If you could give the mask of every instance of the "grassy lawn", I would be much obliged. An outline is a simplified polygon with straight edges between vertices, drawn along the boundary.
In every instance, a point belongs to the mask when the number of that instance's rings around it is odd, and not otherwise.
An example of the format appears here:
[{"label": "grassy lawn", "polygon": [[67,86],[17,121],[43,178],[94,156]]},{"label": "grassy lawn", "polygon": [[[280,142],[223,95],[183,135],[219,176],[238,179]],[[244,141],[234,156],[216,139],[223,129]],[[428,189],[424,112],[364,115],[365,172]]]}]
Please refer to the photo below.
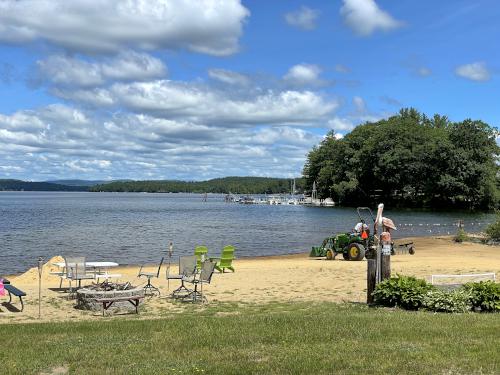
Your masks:
[{"label": "grassy lawn", "polygon": [[320,304],[289,303],[245,306],[215,305],[202,309],[196,306],[189,312],[155,320],[139,320],[131,316],[118,316],[90,322],[54,323],[0,325],[2,348],[0,352],[0,374],[64,373],[66,369],[72,374],[153,374],[196,373],[239,374],[244,373],[267,374],[301,374],[305,373],[326,374],[500,374],[500,314],[471,314],[453,315],[373,309],[364,306],[328,303]]}]

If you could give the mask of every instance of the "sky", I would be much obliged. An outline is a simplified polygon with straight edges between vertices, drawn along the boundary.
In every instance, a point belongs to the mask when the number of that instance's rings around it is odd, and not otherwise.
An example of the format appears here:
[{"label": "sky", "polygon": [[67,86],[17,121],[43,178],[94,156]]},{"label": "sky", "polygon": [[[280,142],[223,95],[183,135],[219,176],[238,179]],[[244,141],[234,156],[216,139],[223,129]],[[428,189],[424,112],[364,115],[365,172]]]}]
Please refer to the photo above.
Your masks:
[{"label": "sky", "polygon": [[402,107],[413,107],[430,116],[438,112],[456,122],[468,118],[482,120],[495,127],[500,123],[499,101],[500,83],[500,27],[500,3],[496,0],[408,0],[254,1],[224,0],[0,0],[0,177],[39,181],[59,179],[165,179],[200,180],[228,176],[299,177],[308,153],[331,130],[340,138],[358,125],[395,115]]}]

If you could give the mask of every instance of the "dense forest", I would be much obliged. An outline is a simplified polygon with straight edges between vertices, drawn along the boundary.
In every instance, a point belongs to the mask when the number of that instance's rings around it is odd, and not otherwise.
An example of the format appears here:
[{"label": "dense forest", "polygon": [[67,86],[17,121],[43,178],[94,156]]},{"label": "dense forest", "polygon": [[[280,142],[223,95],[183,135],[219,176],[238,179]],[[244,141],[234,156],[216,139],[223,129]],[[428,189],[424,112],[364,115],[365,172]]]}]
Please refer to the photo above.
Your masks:
[{"label": "dense forest", "polygon": [[[90,191],[127,192],[171,192],[175,193],[179,192],[196,193],[223,193],[252,194],[268,194],[289,193],[291,190],[291,179],[277,178],[249,177],[228,177],[224,178],[219,178],[206,181],[167,181],[163,180],[153,181],[117,181],[105,184],[93,186],[89,188]],[[304,188],[304,181],[301,177],[296,180],[296,188],[297,192],[302,192]]]},{"label": "dense forest", "polygon": [[44,182],[29,182],[20,180],[10,179],[0,179],[0,191],[86,191],[88,188],[85,186],[69,186],[60,184]]},{"label": "dense forest", "polygon": [[496,141],[498,130],[481,121],[466,120],[452,123],[447,117],[438,115],[429,118],[414,109],[402,109],[398,115],[373,123],[367,123],[357,127],[343,138],[337,139],[331,131],[321,143],[310,151],[303,172],[308,188],[316,181],[319,197],[331,197],[340,204],[347,205],[372,204],[382,202],[395,206],[418,207],[445,207],[490,209],[499,207],[499,147]]}]

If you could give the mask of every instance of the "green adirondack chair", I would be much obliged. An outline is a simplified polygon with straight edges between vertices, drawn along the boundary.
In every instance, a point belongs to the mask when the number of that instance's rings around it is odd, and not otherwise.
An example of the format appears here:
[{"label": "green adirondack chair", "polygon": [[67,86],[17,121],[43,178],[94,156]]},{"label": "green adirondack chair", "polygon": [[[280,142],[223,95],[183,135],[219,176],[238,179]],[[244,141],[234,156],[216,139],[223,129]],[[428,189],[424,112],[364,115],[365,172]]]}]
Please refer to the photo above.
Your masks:
[{"label": "green adirondack chair", "polygon": [[204,253],[205,257],[208,252],[208,250],[206,246],[196,246],[195,249],[194,254],[197,258],[197,268],[200,269],[201,269],[201,258]]},{"label": "green adirondack chair", "polygon": [[232,264],[233,259],[235,259],[234,254],[235,250],[234,246],[228,246],[224,247],[221,254],[221,257],[211,257],[210,260],[212,261],[216,261],[216,264],[215,269],[223,273],[227,267],[230,271],[235,272],[234,268]]}]

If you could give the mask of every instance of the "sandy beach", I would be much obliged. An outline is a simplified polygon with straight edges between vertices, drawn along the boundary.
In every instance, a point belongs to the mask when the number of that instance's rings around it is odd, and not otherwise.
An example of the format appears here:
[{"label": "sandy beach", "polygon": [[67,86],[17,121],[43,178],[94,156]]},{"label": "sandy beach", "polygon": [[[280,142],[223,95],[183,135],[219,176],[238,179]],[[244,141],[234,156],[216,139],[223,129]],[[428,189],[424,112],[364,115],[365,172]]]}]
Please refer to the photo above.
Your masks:
[{"label": "sandy beach", "polygon": [[[234,261],[236,273],[215,273],[211,284],[204,288],[210,304],[223,302],[240,303],[254,303],[306,301],[364,302],[366,297],[366,261],[350,262],[339,259],[334,261],[310,258],[305,254],[239,259]],[[397,242],[414,241],[416,248],[416,255],[400,254],[393,256],[391,265],[393,274],[399,273],[428,279],[433,274],[458,274],[491,272],[500,273],[500,248],[473,243],[455,243],[448,237],[426,237],[424,238],[408,238]],[[42,321],[58,321],[90,319],[104,319],[99,312],[82,311],[74,308],[75,300],[68,300],[67,293],[58,290],[59,278],[49,273],[58,269],[51,263],[63,260],[59,256],[48,261],[44,269],[42,285]],[[10,277],[11,283],[27,293],[24,312],[18,312],[7,303],[8,296],[0,297],[0,323],[38,321],[38,271],[34,268],[21,275]],[[154,318],[197,307],[173,301],[167,297],[169,292],[163,268],[159,279],[153,279],[153,284],[160,287],[163,296],[146,299],[138,318],[145,319]],[[139,265],[115,268],[112,272],[122,274],[119,282],[129,281],[134,285],[144,285],[145,279],[137,279]],[[118,314],[105,319],[121,319],[135,315]],[[179,282],[170,282],[170,291],[178,286]],[[18,299],[14,296],[13,305],[19,307]]]}]

